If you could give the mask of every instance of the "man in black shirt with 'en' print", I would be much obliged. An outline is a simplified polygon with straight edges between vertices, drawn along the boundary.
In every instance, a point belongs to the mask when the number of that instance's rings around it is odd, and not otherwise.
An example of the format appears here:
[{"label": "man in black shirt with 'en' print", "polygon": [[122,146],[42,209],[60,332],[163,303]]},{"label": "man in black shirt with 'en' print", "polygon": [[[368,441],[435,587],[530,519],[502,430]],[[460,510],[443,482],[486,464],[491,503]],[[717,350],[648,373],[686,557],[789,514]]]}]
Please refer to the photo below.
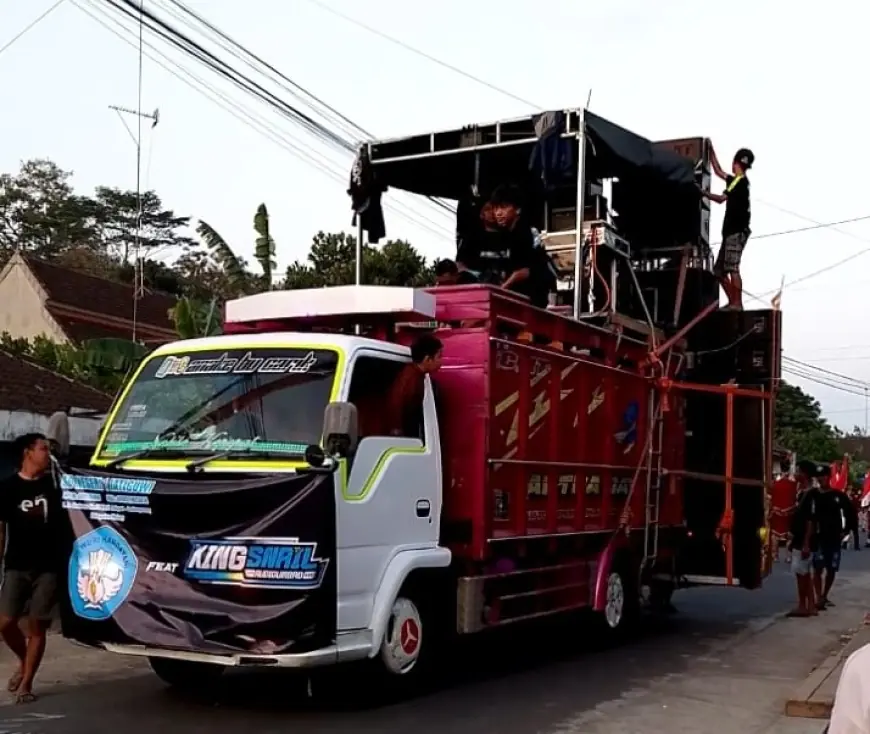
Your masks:
[{"label": "man in black shirt with 'en' print", "polygon": [[754,154],[748,149],[740,149],[735,155],[730,176],[723,170],[711,145],[711,162],[714,172],[726,182],[726,190],[721,194],[704,192],[704,196],[714,202],[727,204],[723,222],[722,241],[714,269],[728,300],[727,308],[742,309],[742,278],[740,274],[740,265],[743,252],[751,233],[750,224],[751,215],[750,186],[747,173],[754,162]]},{"label": "man in black shirt with 'en' print", "polygon": [[[0,635],[18,659],[18,666],[8,682],[8,690],[16,694],[19,704],[34,700],[32,685],[45,650],[47,632],[57,600],[58,575],[62,561],[63,515],[59,493],[50,471],[51,458],[47,439],[41,434],[32,433],[19,437],[14,444],[18,461],[19,472],[0,483],[0,556],[3,562],[4,572],[0,596]],[[28,636],[26,641],[18,624],[29,605]]]}]

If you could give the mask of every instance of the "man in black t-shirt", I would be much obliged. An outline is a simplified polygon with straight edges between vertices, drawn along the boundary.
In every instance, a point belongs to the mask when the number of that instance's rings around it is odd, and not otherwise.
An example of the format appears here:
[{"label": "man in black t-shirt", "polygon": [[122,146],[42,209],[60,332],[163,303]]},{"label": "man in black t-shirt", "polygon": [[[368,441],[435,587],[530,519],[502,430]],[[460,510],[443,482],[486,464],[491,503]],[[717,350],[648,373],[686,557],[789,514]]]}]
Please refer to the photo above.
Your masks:
[{"label": "man in black t-shirt", "polygon": [[717,203],[726,203],[726,209],[723,221],[722,242],[714,268],[714,272],[719,279],[728,299],[728,309],[742,309],[742,279],[740,273],[740,266],[742,255],[751,232],[750,225],[751,214],[750,187],[747,172],[754,163],[754,154],[746,148],[738,150],[732,163],[732,174],[727,174],[722,168],[711,145],[711,161],[714,173],[726,182],[726,188],[723,194],[703,193],[707,198]]},{"label": "man in black t-shirt", "polygon": [[[3,531],[0,540],[0,557],[3,561],[4,573],[0,596],[0,634],[19,661],[18,668],[9,680],[8,690],[16,694],[19,703],[33,701],[32,685],[45,650],[46,636],[57,600],[58,574],[60,570],[63,517],[59,494],[50,472],[51,457],[47,439],[42,434],[32,433],[20,437],[14,442],[19,468],[18,473],[0,483],[0,519]],[[29,606],[28,637],[26,641],[18,624]]]},{"label": "man in black t-shirt", "polygon": [[522,215],[522,195],[516,186],[504,185],[497,188],[481,212],[481,226],[479,232],[464,239],[456,258],[462,266],[476,275],[484,283],[489,283],[527,296],[533,305],[546,309],[551,285],[545,250],[538,251],[531,227]]},{"label": "man in black t-shirt", "polygon": [[831,605],[828,597],[840,565],[843,536],[846,531],[846,520],[850,520],[854,509],[848,497],[843,492],[830,488],[830,467],[822,467],[820,480],[821,490],[819,497],[817,522],[818,542],[813,558],[815,595],[818,609],[822,610]]}]

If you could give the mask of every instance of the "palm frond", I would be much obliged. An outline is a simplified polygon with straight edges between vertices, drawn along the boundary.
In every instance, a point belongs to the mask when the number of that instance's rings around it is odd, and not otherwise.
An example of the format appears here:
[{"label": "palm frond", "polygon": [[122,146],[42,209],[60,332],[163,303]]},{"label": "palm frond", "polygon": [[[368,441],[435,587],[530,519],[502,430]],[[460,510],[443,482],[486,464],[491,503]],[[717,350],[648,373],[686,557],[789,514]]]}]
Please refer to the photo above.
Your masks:
[{"label": "palm frond", "polygon": [[214,258],[223,269],[233,286],[242,291],[246,283],[246,273],[238,257],[220,234],[204,221],[200,221],[196,231],[211,252]]}]

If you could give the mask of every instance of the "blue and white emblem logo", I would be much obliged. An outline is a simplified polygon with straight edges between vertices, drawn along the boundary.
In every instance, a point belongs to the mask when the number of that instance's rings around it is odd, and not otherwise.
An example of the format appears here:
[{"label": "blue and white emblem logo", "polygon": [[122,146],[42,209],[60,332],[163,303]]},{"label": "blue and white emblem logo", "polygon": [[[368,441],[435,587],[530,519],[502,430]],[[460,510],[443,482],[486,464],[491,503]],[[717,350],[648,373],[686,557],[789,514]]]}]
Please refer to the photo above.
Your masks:
[{"label": "blue and white emblem logo", "polygon": [[132,588],[138,568],[138,561],[133,550],[124,538],[112,527],[102,526],[76,539],[69,562],[69,590],[72,608],[76,615],[88,620],[99,621],[109,619],[126,599]]}]

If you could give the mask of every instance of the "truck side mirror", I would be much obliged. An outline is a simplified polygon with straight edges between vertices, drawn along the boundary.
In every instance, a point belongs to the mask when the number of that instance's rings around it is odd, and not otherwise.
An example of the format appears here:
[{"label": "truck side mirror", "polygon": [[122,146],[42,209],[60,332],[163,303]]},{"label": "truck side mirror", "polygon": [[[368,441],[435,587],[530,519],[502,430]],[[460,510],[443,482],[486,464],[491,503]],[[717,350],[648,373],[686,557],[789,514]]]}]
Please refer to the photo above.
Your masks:
[{"label": "truck side mirror", "polygon": [[57,458],[63,458],[68,456],[70,448],[70,432],[69,419],[66,413],[62,411],[57,411],[49,419],[48,426],[46,432],[46,437],[51,444],[53,452]]},{"label": "truck side mirror", "polygon": [[332,402],[327,405],[324,412],[324,446],[328,454],[346,457],[354,453],[358,442],[358,412],[356,406],[347,402]]}]

